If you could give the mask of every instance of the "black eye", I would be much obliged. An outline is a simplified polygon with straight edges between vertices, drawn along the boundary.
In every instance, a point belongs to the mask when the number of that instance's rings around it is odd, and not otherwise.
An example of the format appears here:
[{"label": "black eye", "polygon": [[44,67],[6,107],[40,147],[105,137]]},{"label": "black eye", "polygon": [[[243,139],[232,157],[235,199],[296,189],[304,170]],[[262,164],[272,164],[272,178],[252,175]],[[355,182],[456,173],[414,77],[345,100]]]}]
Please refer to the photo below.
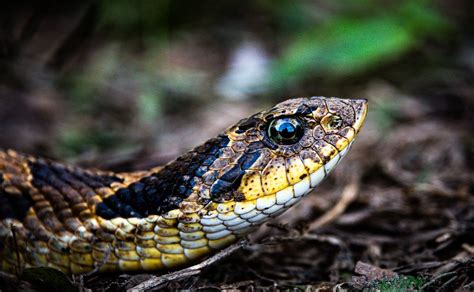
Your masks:
[{"label": "black eye", "polygon": [[282,144],[287,145],[294,144],[299,141],[304,134],[304,129],[302,123],[298,119],[294,118],[285,117],[283,118],[276,119],[270,122],[268,129],[268,134],[271,139],[278,144]]}]

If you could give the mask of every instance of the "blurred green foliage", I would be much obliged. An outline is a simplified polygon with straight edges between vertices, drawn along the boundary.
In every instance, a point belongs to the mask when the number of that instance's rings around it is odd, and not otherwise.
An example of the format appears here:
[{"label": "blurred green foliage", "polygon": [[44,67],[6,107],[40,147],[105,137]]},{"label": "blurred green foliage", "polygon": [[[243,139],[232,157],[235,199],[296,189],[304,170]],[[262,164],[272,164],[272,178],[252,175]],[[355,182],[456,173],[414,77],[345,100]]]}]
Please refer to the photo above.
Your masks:
[{"label": "blurred green foliage", "polygon": [[126,36],[132,38],[138,37],[142,40],[152,41],[155,40],[159,41],[166,34],[169,8],[169,0],[163,0],[156,1],[150,0],[131,1],[125,0],[102,0],[98,2],[99,4],[99,30],[103,31],[107,31],[107,35],[112,36]]},{"label": "blurred green foliage", "polygon": [[[384,64],[393,60],[397,57],[420,44],[427,37],[438,36],[447,31],[448,23],[427,1],[416,1],[409,0],[392,3],[388,6],[382,5],[372,7],[373,14],[363,17],[355,17],[350,14],[337,15],[320,26],[308,29],[303,35],[295,37],[288,47],[276,61],[272,72],[271,81],[275,86],[279,84],[286,84],[288,80],[297,81],[311,75],[341,78]],[[375,5],[375,1],[363,1],[371,5]]]},{"label": "blurred green foliage", "polygon": [[[270,58],[266,76],[256,88],[265,88],[261,92],[248,93],[250,97],[267,96],[282,96],[282,89],[295,88],[307,81],[325,79],[342,83],[350,77],[385,66],[424,45],[428,40],[445,37],[450,28],[450,22],[430,0],[378,1],[374,0],[296,1],[287,0],[231,1],[216,1],[204,0],[197,3],[186,1],[156,1],[100,0],[98,4],[94,47],[90,58],[63,77],[62,84],[69,97],[68,107],[73,109],[57,143],[60,155],[75,156],[89,149],[100,151],[126,147],[140,143],[137,132],[152,133],[156,138],[163,114],[217,97],[222,98],[215,90],[218,79],[232,66],[229,55],[246,40],[251,39],[261,43],[268,51],[273,48]],[[381,109],[377,115],[383,128],[389,127],[394,109],[390,106]],[[216,66],[215,60],[228,63]],[[207,53],[193,54],[200,50]],[[74,124],[78,119],[82,123]],[[138,138],[134,142],[130,137]]]},{"label": "blurred green foliage", "polygon": [[[68,93],[67,107],[70,111],[62,130],[57,145],[58,156],[74,157],[87,151],[103,152],[103,151],[133,147],[137,141],[130,141],[134,137],[135,126],[151,127],[158,121],[161,110],[161,84],[155,73],[147,69],[143,62],[132,59],[116,45],[111,44],[97,51],[90,61],[81,71],[70,74],[63,78],[62,86]],[[128,62],[124,63],[125,58]]]}]

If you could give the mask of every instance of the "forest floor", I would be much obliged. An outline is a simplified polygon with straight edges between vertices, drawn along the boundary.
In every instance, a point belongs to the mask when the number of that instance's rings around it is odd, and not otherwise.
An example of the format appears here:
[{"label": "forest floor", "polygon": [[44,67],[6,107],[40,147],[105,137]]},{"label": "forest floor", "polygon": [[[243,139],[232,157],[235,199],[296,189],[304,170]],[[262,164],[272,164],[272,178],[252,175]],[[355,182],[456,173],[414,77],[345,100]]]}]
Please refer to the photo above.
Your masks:
[{"label": "forest floor", "polygon": [[[158,19],[160,10],[129,11],[127,1],[112,1],[124,14],[94,4],[78,4],[76,8],[62,7],[31,13],[30,7],[13,7],[10,20],[8,8],[0,13],[11,28],[0,44],[0,146],[81,165],[117,171],[138,170],[162,164],[211,137],[240,119],[286,98],[311,94],[369,98],[369,112],[366,123],[349,154],[320,187],[281,216],[265,224],[242,243],[194,268],[167,274],[93,274],[72,279],[53,271],[32,271],[17,277],[0,274],[0,290],[123,291],[137,286],[158,290],[192,289],[197,290],[263,290],[330,291],[363,290],[399,291],[412,290],[435,291],[474,290],[474,53],[472,23],[472,2],[439,0],[448,22],[425,9],[426,1],[385,1],[393,6],[403,3],[400,15],[382,5],[359,6],[359,1],[337,5],[332,1],[280,1],[283,6],[264,5],[267,1],[202,2],[207,5],[192,4],[188,1],[156,1],[169,5],[167,19]],[[283,62],[282,73],[300,66],[295,78],[283,74],[284,84],[251,92],[256,71],[270,61]],[[363,39],[374,27],[388,30],[376,37],[393,46],[390,56],[372,53],[385,48]],[[298,61],[299,55],[321,51],[330,57],[310,56],[317,61],[309,73],[304,62],[284,63],[285,58]],[[337,45],[327,48],[325,39],[310,34],[317,27]],[[413,31],[400,29],[398,23],[411,23]],[[348,72],[339,76],[332,61]],[[352,58],[354,63],[336,63],[345,60]],[[288,52],[276,47],[297,49]]]}]

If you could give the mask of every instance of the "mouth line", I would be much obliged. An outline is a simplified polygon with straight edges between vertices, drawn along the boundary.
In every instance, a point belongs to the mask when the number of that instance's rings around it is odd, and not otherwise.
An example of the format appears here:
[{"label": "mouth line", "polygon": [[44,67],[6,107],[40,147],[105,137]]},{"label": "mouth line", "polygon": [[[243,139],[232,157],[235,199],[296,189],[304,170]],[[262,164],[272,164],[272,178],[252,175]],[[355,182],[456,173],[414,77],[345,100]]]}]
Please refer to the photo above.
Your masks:
[{"label": "mouth line", "polygon": [[[278,204],[279,199],[282,203],[286,200],[295,200],[300,198],[308,194],[315,188],[320,185],[329,174],[346,155],[352,145],[353,141],[351,141],[345,148],[340,151],[326,163],[322,165],[315,171],[311,173],[299,182],[295,184],[287,186],[287,187],[271,195],[275,195]],[[292,191],[292,198],[289,199],[290,191]]]}]

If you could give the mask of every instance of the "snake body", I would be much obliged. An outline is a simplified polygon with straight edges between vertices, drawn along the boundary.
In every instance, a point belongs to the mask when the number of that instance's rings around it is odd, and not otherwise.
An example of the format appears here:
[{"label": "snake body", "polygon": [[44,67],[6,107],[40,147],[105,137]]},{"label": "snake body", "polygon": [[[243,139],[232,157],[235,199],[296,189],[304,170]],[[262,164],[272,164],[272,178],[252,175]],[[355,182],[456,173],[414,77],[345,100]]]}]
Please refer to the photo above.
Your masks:
[{"label": "snake body", "polygon": [[231,244],[269,219],[280,214],[296,203],[322,181],[347,152],[364,121],[367,111],[367,100],[312,97],[290,99],[242,120],[219,135],[162,167],[140,172],[121,173],[84,169],[26,155],[10,150],[0,152],[0,263],[2,270],[9,272],[17,271],[28,267],[49,266],[70,274],[81,274],[92,270],[107,271],[132,271],[170,269],[191,264],[208,255]]}]

